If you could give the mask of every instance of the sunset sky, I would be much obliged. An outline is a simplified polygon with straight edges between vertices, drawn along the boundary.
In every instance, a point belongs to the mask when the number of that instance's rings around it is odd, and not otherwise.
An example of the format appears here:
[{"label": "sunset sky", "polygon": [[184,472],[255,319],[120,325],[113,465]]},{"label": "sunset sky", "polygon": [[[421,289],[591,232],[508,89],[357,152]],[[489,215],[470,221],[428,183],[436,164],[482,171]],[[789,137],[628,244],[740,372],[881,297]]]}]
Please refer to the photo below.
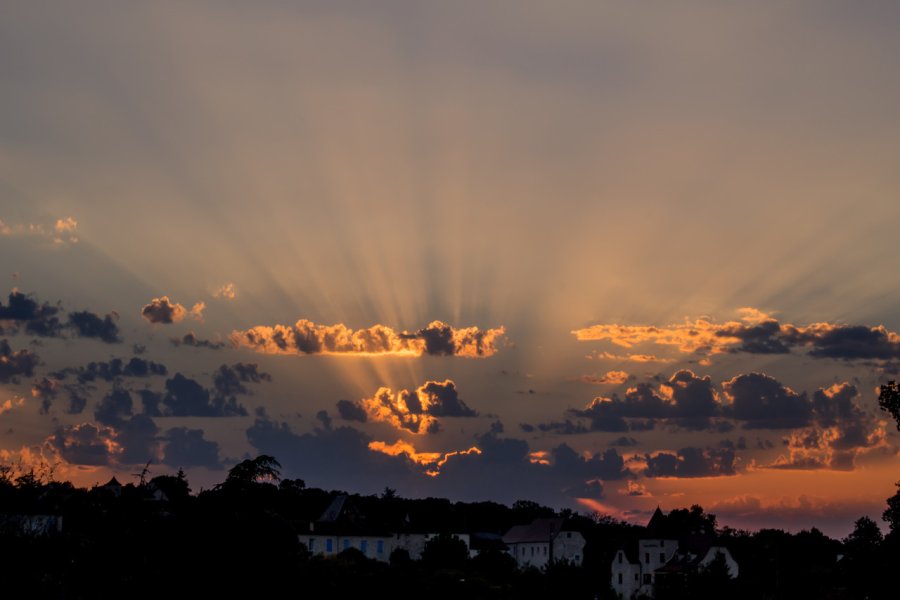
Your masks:
[{"label": "sunset sky", "polygon": [[221,481],[235,462],[264,452],[310,485],[370,494],[392,486],[402,495],[506,502],[525,499],[644,522],[658,504],[665,510],[699,503],[733,527],[818,528],[843,537],[862,514],[878,519],[900,476],[900,433],[877,405],[878,387],[900,371],[900,68],[900,4],[893,2],[472,2],[235,0],[224,2],[4,2],[0,12],[0,457],[8,463],[56,465],[54,476],[83,485],[131,477],[150,459],[154,475],[185,469],[195,492]]}]

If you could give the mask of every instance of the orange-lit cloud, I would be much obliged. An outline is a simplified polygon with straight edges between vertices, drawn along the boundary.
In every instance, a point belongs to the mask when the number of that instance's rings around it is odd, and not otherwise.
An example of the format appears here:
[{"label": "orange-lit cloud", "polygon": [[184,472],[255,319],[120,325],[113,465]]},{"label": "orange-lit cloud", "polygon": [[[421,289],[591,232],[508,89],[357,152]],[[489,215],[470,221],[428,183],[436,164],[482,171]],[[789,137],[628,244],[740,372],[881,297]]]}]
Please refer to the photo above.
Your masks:
[{"label": "orange-lit cloud", "polygon": [[682,353],[715,354],[727,352],[742,352],[756,354],[785,354],[796,348],[806,348],[812,357],[852,359],[891,359],[900,357],[900,335],[881,326],[848,325],[820,322],[804,326],[780,323],[768,314],[753,308],[744,308],[739,311],[741,320],[719,323],[703,318],[665,326],[600,324],[572,331],[579,341],[609,341],[621,347],[628,348],[647,343],[673,347]]},{"label": "orange-lit cloud", "polygon": [[858,403],[858,393],[855,387],[845,382],[816,391],[812,400],[814,422],[812,426],[793,431],[786,440],[788,453],[780,456],[771,464],[763,466],[768,468],[809,470],[814,469],[853,470],[856,465],[856,459],[861,455],[886,446],[886,422],[878,420],[861,409]]},{"label": "orange-lit cloud", "polygon": [[338,412],[345,420],[386,422],[397,428],[420,434],[437,432],[439,428],[438,417],[473,417],[478,415],[460,399],[454,381],[446,380],[442,382],[429,381],[414,390],[400,390],[395,393],[391,388],[382,387],[370,398],[364,398],[355,403],[344,400],[337,403]]},{"label": "orange-lit cloud", "polygon": [[409,356],[433,355],[479,358],[492,356],[497,350],[496,344],[506,331],[503,327],[482,330],[477,327],[456,328],[435,320],[425,328],[412,332],[397,332],[391,328],[380,324],[364,329],[353,330],[343,324],[319,325],[302,318],[293,325],[257,326],[247,330],[231,332],[230,338],[235,347],[245,347],[261,353],[278,354],[382,355]]},{"label": "orange-lit cloud", "polygon": [[20,396],[21,397],[9,398],[4,401],[5,402],[0,403],[0,415],[4,414],[11,411],[15,407],[21,407],[24,403],[24,398]]},{"label": "orange-lit cloud", "polygon": [[446,453],[434,452],[418,452],[412,444],[399,440],[392,444],[374,440],[367,445],[370,450],[393,456],[406,456],[412,463],[426,468],[425,473],[433,478],[440,474],[440,469],[454,456],[473,454],[481,454],[481,450],[477,447],[473,446],[465,450]]},{"label": "orange-lit cloud", "polygon": [[198,320],[202,320],[202,314],[206,307],[205,302],[198,302],[189,310],[179,303],[171,301],[166,295],[158,298],[153,298],[150,303],[142,307],[141,314],[148,322],[155,324],[169,324],[179,322],[188,317]]},{"label": "orange-lit cloud", "polygon": [[0,235],[5,236],[27,236],[42,237],[51,240],[54,245],[74,244],[78,243],[77,230],[77,222],[73,217],[57,218],[52,226],[46,226],[42,224],[31,223],[27,224],[15,224],[11,225],[0,220]]},{"label": "orange-lit cloud", "polygon": [[608,352],[599,352],[595,351],[585,356],[589,360],[612,360],[626,362],[646,363],[653,362],[667,363],[674,362],[674,359],[668,358],[664,358],[649,354],[640,354],[632,353],[624,355],[619,355]]},{"label": "orange-lit cloud", "polygon": [[235,284],[230,282],[224,284],[216,289],[213,293],[213,297],[222,299],[233,300],[236,296],[236,288]]},{"label": "orange-lit cloud", "polygon": [[625,383],[629,380],[630,376],[627,372],[619,370],[614,371],[610,371],[601,376],[591,375],[584,375],[578,379],[584,383],[598,385],[620,385]]}]

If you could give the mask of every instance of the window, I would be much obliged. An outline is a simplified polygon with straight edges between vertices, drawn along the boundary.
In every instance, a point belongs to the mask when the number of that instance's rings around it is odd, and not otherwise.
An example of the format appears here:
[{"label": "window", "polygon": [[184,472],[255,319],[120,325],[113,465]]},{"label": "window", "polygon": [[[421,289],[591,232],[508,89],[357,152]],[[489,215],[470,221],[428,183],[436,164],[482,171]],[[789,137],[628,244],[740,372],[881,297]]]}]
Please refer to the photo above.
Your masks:
[{"label": "window", "polygon": [[623,560],[623,556],[622,552],[619,552],[618,555],[618,563],[621,564],[622,564]]},{"label": "window", "polygon": [[360,550],[363,554],[367,554],[368,541],[366,540],[361,540],[360,543]]},{"label": "window", "polygon": [[660,553],[660,557],[659,559],[661,563],[665,563],[666,562],[665,553]]},{"label": "window", "polygon": [[333,551],[333,540],[329,537],[326,541],[326,552],[328,553],[332,553]]},{"label": "window", "polygon": [[638,582],[639,580],[639,576],[637,572],[636,574],[635,572],[634,577],[635,582]]},{"label": "window", "polygon": [[383,554],[384,552],[384,541],[382,540],[378,540],[376,544],[376,550],[377,554]]},{"label": "window", "polygon": [[620,573],[618,575],[618,584],[623,584],[623,575],[624,574]]},{"label": "window", "polygon": [[567,538],[571,538],[571,532],[566,532],[566,536]]},{"label": "window", "polygon": [[650,553],[645,553],[645,563],[648,564],[650,563]]},{"label": "window", "polygon": [[350,548],[350,540],[347,538],[346,537],[343,541],[343,550],[346,550]]},{"label": "window", "polygon": [[652,575],[650,574],[644,574],[644,584],[648,584],[652,583]]},{"label": "window", "polygon": [[535,550],[534,546],[531,546],[531,556],[534,556]]},{"label": "window", "polygon": [[308,548],[311,554],[315,551],[315,538],[311,538],[309,539]]},{"label": "window", "polygon": [[546,546],[543,547],[543,552],[544,556],[547,556],[548,552],[548,547]]}]

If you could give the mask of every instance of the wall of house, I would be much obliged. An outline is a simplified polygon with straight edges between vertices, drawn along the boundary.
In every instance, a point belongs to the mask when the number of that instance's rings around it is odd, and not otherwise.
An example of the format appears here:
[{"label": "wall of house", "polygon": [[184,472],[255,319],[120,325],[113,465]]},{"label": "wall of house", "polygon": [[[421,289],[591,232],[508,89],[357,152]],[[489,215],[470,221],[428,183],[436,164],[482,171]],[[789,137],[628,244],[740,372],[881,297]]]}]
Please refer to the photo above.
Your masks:
[{"label": "wall of house", "polygon": [[530,566],[538,568],[542,568],[549,564],[550,558],[550,542],[524,542],[526,543],[509,544],[509,553],[515,558],[519,568],[525,568]]},{"label": "wall of house", "polygon": [[580,532],[566,531],[561,531],[553,541],[553,560],[558,561],[565,560],[580,565],[582,564],[585,544],[585,540]]},{"label": "wall of house", "polygon": [[300,542],[305,545],[311,554],[319,554],[332,557],[349,548],[354,548],[361,551],[366,557],[387,562],[394,548],[393,537],[387,536],[342,536],[311,534],[299,536]]},{"label": "wall of house", "polygon": [[614,591],[624,599],[629,599],[640,589],[641,585],[642,568],[640,563],[630,563],[623,550],[619,550],[614,557],[611,569],[611,584]]}]

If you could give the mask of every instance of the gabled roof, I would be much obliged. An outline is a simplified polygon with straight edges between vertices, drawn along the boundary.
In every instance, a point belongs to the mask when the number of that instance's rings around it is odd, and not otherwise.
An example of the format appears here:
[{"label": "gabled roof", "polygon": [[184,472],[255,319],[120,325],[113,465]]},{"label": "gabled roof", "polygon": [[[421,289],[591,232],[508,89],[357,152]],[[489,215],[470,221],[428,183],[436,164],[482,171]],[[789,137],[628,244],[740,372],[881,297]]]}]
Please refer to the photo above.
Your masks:
[{"label": "gabled roof", "polygon": [[107,483],[100,487],[122,487],[122,486],[117,480],[114,475]]},{"label": "gabled roof", "polygon": [[323,513],[317,521],[321,523],[332,523],[338,521],[344,511],[345,504],[347,503],[348,496],[344,494],[338,496],[334,499]]},{"label": "gabled roof", "polygon": [[535,542],[551,542],[558,534],[562,530],[563,518],[540,518],[534,520],[531,524],[513,526],[502,538],[503,542],[507,544],[511,544]]},{"label": "gabled roof", "polygon": [[658,505],[646,527],[646,534],[648,538],[663,538],[667,524],[667,519]]}]

